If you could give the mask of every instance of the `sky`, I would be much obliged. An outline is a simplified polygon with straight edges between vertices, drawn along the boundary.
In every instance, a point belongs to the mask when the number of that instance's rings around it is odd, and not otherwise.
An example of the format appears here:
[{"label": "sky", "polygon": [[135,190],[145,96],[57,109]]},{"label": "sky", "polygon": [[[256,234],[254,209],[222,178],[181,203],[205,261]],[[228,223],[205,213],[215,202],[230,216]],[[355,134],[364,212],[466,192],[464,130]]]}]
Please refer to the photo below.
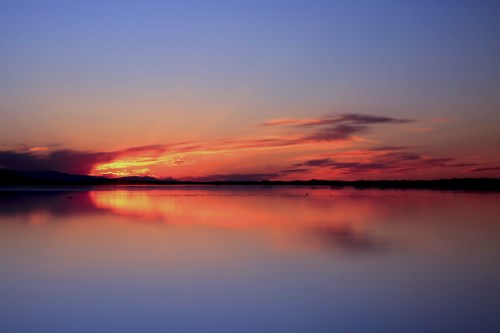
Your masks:
[{"label": "sky", "polygon": [[190,180],[425,179],[459,177],[500,177],[500,3],[496,1],[400,1],[240,0],[126,1],[0,0],[0,167],[29,170],[47,170],[112,177],[133,175]]}]

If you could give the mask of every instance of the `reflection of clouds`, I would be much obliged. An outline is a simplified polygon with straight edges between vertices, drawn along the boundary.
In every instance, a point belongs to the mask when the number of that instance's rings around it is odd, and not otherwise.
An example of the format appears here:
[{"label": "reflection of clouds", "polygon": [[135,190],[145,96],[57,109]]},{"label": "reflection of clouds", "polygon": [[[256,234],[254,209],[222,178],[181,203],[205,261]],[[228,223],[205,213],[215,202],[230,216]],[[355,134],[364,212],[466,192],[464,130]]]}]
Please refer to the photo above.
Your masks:
[{"label": "reflection of clouds", "polygon": [[303,226],[278,231],[274,231],[273,238],[274,244],[281,250],[285,252],[293,250],[297,248],[323,252],[330,252],[351,255],[382,254],[390,252],[396,248],[401,248],[391,237],[378,236],[369,227],[360,225],[353,221],[343,220],[341,221],[319,222],[315,224],[309,223]]},{"label": "reflection of clouds", "polygon": [[321,249],[340,250],[351,253],[381,252],[386,250],[390,247],[382,240],[372,236],[364,230],[356,229],[346,223],[347,224],[330,226],[324,225],[302,230],[301,234],[304,239],[313,242],[321,247]]},{"label": "reflection of clouds", "polygon": [[165,223],[168,219],[168,213],[175,209],[171,205],[173,201],[163,200],[162,204],[155,204],[155,197],[148,195],[148,191],[136,191],[117,190],[113,191],[92,191],[88,193],[95,206],[112,212],[116,214],[138,217],[144,220],[161,220]]}]

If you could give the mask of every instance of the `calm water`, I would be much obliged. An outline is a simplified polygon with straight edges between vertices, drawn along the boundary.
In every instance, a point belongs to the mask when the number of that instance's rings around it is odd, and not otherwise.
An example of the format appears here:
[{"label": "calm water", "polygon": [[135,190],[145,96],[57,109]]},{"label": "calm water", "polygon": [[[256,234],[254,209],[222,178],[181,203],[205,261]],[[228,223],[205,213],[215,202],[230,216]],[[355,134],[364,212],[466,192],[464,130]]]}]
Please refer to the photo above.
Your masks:
[{"label": "calm water", "polygon": [[500,326],[500,194],[490,194],[418,191],[334,190],[327,188],[243,188],[177,187],[162,189],[153,187],[116,190],[14,190],[0,192],[0,332],[100,333],[211,332],[219,333],[304,332],[440,332],[499,332]]}]

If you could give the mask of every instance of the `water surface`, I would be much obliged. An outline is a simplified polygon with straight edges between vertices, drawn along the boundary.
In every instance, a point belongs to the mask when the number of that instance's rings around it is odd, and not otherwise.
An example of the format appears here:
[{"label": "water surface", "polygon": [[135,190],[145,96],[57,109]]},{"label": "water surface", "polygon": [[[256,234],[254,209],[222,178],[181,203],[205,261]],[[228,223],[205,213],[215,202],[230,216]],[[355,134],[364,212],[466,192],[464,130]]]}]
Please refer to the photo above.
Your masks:
[{"label": "water surface", "polygon": [[500,330],[500,195],[488,193],[461,193],[422,191],[336,190],[329,188],[280,187],[143,187],[112,189],[14,189],[0,192],[0,333],[37,332],[65,333],[114,332],[250,332],[492,332]]}]

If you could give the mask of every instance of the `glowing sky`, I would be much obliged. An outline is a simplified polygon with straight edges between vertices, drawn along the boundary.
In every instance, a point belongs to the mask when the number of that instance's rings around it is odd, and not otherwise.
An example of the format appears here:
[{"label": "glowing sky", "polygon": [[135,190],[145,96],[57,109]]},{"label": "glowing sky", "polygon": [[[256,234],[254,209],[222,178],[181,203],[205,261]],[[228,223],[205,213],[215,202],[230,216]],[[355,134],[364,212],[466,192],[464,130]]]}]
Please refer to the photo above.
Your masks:
[{"label": "glowing sky", "polygon": [[145,175],[183,179],[378,179],[500,176],[500,6],[497,1],[323,1],[317,0],[147,1],[76,0],[0,1],[0,167],[20,169],[43,169],[108,176]]}]

